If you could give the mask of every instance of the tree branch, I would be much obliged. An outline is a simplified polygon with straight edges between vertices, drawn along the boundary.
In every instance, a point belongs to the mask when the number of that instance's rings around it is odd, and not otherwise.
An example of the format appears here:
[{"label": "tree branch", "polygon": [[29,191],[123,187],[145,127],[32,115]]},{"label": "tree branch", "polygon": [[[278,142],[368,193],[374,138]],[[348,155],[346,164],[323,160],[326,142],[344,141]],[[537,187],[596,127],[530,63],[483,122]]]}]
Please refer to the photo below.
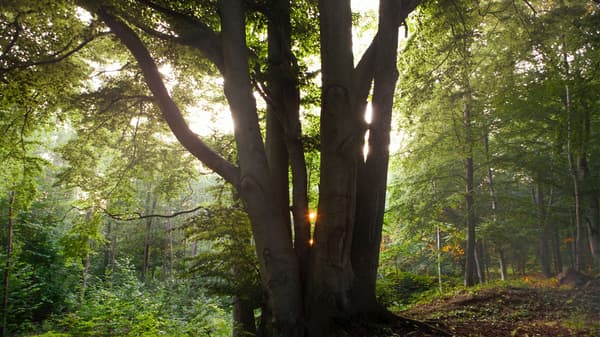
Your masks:
[{"label": "tree branch", "polygon": [[[95,39],[101,36],[108,35],[108,33],[104,32],[100,32],[100,33],[92,35],[84,40],[72,49],[66,52],[65,51],[69,48],[71,44],[66,46],[57,52],[50,55],[48,55],[46,59],[36,61],[22,62],[6,68],[0,68],[0,74],[6,73],[10,71],[20,69],[24,69],[35,66],[57,63],[65,59],[84,48],[84,47]],[[59,55],[64,52],[65,54]]]},{"label": "tree branch", "polygon": [[223,73],[223,54],[221,42],[218,34],[203,22],[192,16],[171,9],[160,5],[148,0],[138,0],[138,2],[145,5],[166,17],[167,22],[169,22],[172,28],[179,36],[169,35],[158,31],[138,22],[135,18],[131,18],[131,22],[137,27],[149,34],[162,39],[168,39],[187,46],[197,49],[206,57],[217,66],[217,68]]},{"label": "tree branch", "polygon": [[[378,31],[367,49],[362,56],[354,71],[353,77],[355,80],[356,85],[355,90],[356,90],[355,94],[356,102],[365,102],[370,91],[372,81],[374,77],[375,65],[375,56],[376,44],[378,39],[379,31]],[[403,2],[399,7],[398,14],[397,12],[395,20],[397,23],[398,27],[404,23],[407,17],[423,0],[411,0],[405,1],[399,0]]]},{"label": "tree branch", "polygon": [[149,88],[155,98],[164,118],[174,135],[184,147],[204,164],[237,188],[239,184],[240,176],[239,169],[210,148],[194,133],[189,128],[179,108],[172,99],[165,86],[157,66],[146,47],[134,31],[125,23],[108,12],[103,6],[98,7],[86,1],[82,1],[88,10],[95,12],[128,49],[137,60]]},{"label": "tree branch", "polygon": [[107,209],[101,208],[102,211],[108,216],[113,219],[121,221],[131,221],[140,220],[148,218],[173,218],[181,215],[193,213],[197,211],[206,208],[203,206],[199,206],[189,210],[180,211],[169,215],[161,214],[153,214],[143,215],[138,212],[134,212],[132,216],[128,214],[114,214],[110,213]]}]

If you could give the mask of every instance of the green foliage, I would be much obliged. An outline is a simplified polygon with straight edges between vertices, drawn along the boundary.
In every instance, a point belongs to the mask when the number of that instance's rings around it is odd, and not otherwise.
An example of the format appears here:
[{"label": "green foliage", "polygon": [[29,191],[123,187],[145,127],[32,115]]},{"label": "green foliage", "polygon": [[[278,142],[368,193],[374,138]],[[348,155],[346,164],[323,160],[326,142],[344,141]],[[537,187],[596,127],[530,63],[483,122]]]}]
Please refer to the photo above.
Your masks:
[{"label": "green foliage", "polygon": [[377,297],[380,303],[393,310],[397,310],[415,301],[423,293],[435,287],[435,280],[430,277],[406,272],[389,272],[377,280]]},{"label": "green foliage", "polygon": [[186,226],[187,235],[188,239],[197,242],[200,247],[196,256],[191,259],[193,263],[191,271],[205,289],[212,293],[222,296],[237,296],[257,306],[261,303],[262,296],[258,272],[258,264],[254,250],[251,244],[251,235],[249,221],[244,211],[235,206],[226,207],[217,205],[202,210],[199,214],[192,218]]},{"label": "green foliage", "polygon": [[231,328],[225,310],[214,301],[193,290],[184,282],[170,288],[159,286],[152,288],[145,287],[137,278],[135,269],[126,261],[121,261],[115,270],[115,277],[120,280],[117,285],[95,280],[86,294],[86,298],[77,310],[55,320],[56,330],[38,336],[45,336],[55,334],[66,336],[146,336],[150,337],[167,336],[227,336]]}]

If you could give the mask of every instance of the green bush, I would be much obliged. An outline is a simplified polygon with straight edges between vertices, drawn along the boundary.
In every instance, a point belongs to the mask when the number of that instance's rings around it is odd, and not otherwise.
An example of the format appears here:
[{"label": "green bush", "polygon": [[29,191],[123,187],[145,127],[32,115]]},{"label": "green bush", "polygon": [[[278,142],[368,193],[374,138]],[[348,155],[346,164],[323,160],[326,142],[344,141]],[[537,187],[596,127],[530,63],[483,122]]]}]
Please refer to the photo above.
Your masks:
[{"label": "green bush", "polygon": [[109,282],[96,279],[91,280],[84,299],[77,310],[55,319],[52,330],[36,337],[64,336],[83,337],[117,337],[159,337],[228,336],[231,332],[231,325],[228,313],[213,299],[209,298],[183,282],[171,286],[142,284],[137,278],[134,269],[127,260],[118,264],[114,277],[121,281],[111,286]]},{"label": "green bush", "polygon": [[377,280],[377,295],[379,302],[389,308],[394,308],[398,309],[407,305],[417,300],[421,294],[431,289],[435,286],[435,280],[428,276],[419,275],[406,272],[393,272],[385,275]]}]

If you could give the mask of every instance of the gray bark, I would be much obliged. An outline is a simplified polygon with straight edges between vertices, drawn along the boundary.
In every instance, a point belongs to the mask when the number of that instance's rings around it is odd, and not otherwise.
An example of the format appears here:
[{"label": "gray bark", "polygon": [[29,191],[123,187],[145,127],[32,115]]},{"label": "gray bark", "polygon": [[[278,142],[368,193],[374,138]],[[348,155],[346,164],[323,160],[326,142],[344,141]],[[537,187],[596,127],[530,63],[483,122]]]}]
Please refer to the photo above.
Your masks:
[{"label": "gray bark", "polygon": [[[358,177],[357,214],[354,230],[354,237],[361,239],[353,241],[352,252],[352,262],[356,277],[353,289],[353,298],[355,310],[365,312],[380,310],[375,295],[376,279],[386,198],[386,193],[392,109],[395,88],[398,77],[397,67],[398,23],[399,15],[403,14],[395,1],[381,0],[379,8],[379,24],[375,47],[374,81],[372,105],[372,120],[369,129],[368,147],[369,151],[365,160],[359,164]],[[362,108],[361,101],[355,103],[356,107]],[[364,118],[364,114],[360,114],[360,118]]]},{"label": "gray bark", "polygon": [[302,310],[301,287],[296,256],[292,245],[290,229],[285,226],[287,214],[278,209],[270,209],[276,203],[269,173],[270,172],[259,128],[258,117],[250,79],[245,32],[245,17],[243,0],[224,0],[219,3],[221,17],[224,64],[226,71],[224,77],[225,94],[230,106],[233,118],[236,122],[234,133],[238,150],[240,170],[239,194],[244,203],[250,219],[260,267],[262,283],[266,289],[274,318],[274,328],[277,335],[298,336]]},{"label": "gray bark", "polygon": [[309,335],[314,336],[326,335],[328,321],[333,316],[349,310],[350,304],[348,293],[351,288],[353,276],[350,255],[352,240],[352,230],[355,218],[357,169],[359,157],[360,135],[356,132],[361,126],[360,118],[352,113],[353,84],[352,77],[353,65],[350,0],[339,1],[323,0],[319,2],[320,15],[322,84],[320,131],[321,137],[321,155],[318,215],[316,222],[309,271],[306,304],[308,309]]},{"label": "gray bark", "polygon": [[465,138],[465,142],[467,149],[467,156],[464,161],[466,189],[465,194],[465,203],[466,215],[465,219],[467,232],[465,264],[465,269],[464,286],[475,286],[476,263],[475,250],[476,240],[475,221],[474,198],[474,167],[473,162],[471,112],[467,99],[465,95],[464,114]]}]

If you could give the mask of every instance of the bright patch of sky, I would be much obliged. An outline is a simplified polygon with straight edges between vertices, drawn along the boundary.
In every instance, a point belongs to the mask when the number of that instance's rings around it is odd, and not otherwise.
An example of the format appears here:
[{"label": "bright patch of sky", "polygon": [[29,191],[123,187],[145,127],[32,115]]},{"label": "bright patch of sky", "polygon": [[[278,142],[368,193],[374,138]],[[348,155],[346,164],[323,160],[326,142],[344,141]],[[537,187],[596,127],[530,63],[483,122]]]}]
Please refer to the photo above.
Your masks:
[{"label": "bright patch of sky", "polygon": [[351,3],[352,10],[358,12],[363,12],[371,10],[377,10],[379,5],[379,1],[377,0],[352,0]]}]

